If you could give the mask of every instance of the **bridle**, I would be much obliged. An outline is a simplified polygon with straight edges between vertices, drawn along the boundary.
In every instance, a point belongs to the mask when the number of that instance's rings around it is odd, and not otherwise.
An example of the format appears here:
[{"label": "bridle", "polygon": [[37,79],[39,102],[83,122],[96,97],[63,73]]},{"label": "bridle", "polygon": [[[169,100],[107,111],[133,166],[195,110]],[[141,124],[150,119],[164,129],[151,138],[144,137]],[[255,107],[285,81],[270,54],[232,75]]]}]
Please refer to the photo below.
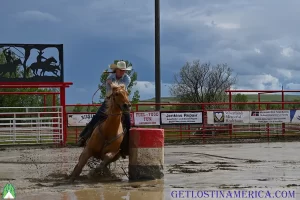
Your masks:
[{"label": "bridle", "polygon": [[[101,113],[102,113],[109,116],[116,116],[130,113],[130,111],[124,111],[120,105],[121,104],[117,104],[121,111],[120,113],[112,113],[108,114],[105,112],[101,111]],[[116,95],[113,91],[107,98],[106,96],[106,100],[110,100],[115,101],[115,95]]]},{"label": "bridle", "polygon": [[[113,114],[107,114],[103,112],[102,113],[106,115],[119,115],[124,113],[125,114],[130,113],[130,111],[123,111],[123,110],[120,105],[118,105],[120,109],[122,112],[121,113]],[[92,104],[94,104],[94,97],[96,94],[100,89],[100,86],[94,93],[92,97]],[[114,98],[114,94],[112,93],[107,97],[105,98],[107,99],[111,99],[109,98],[113,96]],[[97,106],[94,107],[99,108]]]}]

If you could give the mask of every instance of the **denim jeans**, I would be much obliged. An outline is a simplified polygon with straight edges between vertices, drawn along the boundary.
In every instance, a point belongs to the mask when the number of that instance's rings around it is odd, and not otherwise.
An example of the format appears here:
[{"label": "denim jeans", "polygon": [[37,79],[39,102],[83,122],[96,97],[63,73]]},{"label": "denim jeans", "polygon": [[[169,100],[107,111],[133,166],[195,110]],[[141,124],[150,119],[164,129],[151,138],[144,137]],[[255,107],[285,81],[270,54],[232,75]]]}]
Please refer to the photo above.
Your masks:
[{"label": "denim jeans", "polygon": [[[98,110],[89,123],[88,123],[87,127],[91,128],[93,129],[97,123],[97,122],[101,120],[102,121],[104,121],[107,117],[108,116],[104,113],[106,109],[106,99],[99,108]],[[85,135],[88,130],[86,127],[82,132],[81,131],[80,137],[83,137]]]}]

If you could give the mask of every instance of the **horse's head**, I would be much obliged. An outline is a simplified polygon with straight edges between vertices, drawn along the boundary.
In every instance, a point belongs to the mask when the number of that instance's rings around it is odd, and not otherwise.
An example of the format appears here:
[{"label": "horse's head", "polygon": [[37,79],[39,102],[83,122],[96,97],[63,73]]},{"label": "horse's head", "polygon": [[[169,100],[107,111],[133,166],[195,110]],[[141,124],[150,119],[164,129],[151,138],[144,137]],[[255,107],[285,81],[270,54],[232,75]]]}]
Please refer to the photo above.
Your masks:
[{"label": "horse's head", "polygon": [[130,111],[131,107],[131,104],[128,97],[128,92],[127,92],[124,84],[111,83],[113,84],[111,86],[112,92],[110,96],[114,102],[114,104],[117,104],[119,108],[123,111],[127,112]]},{"label": "horse's head", "polygon": [[52,62],[57,63],[57,60],[53,57],[51,57],[47,59],[47,62],[52,63]]}]

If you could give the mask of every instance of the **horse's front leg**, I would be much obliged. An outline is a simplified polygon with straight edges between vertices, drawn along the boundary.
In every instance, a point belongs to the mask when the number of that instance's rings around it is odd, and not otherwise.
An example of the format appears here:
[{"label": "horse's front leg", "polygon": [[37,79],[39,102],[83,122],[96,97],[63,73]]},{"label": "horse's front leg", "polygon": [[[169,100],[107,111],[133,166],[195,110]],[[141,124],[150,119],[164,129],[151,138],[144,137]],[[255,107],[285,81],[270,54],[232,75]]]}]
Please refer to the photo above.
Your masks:
[{"label": "horse's front leg", "polygon": [[120,158],[120,153],[119,151],[117,152],[108,152],[104,155],[103,160],[97,168],[95,168],[95,172],[103,172],[105,174],[109,174],[110,172],[107,166],[111,163],[114,162]]},{"label": "horse's front leg", "polygon": [[88,160],[92,155],[92,154],[88,148],[85,148],[81,154],[79,158],[79,160],[70,176],[69,177],[70,179],[69,180],[70,182],[74,182],[74,181],[80,174],[81,173],[83,168],[86,164]]}]

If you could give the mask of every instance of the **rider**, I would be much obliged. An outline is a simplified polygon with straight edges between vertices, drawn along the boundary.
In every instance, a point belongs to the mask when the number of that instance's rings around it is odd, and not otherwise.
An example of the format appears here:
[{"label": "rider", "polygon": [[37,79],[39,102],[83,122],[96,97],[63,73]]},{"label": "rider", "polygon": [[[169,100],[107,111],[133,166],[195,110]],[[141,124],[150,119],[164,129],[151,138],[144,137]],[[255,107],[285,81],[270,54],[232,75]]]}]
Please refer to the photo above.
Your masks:
[{"label": "rider", "polygon": [[42,61],[42,59],[46,59],[43,55],[44,52],[41,50],[39,50],[38,53],[37,59],[37,63],[41,63]]},{"label": "rider", "polygon": [[[109,68],[113,70],[113,73],[108,76],[106,82],[106,97],[104,101],[101,106],[91,120],[86,126],[82,132],[81,132],[78,144],[80,147],[84,146],[85,142],[91,135],[98,122],[103,122],[107,117],[108,116],[104,113],[106,109],[106,102],[108,99],[108,95],[111,91],[111,86],[110,86],[112,82],[116,82],[125,84],[127,90],[131,80],[130,76],[124,72],[131,70],[132,69],[131,65],[130,67],[126,67],[126,62],[122,61],[120,61],[116,63],[118,64],[111,64]],[[130,113],[124,113],[123,116],[124,123],[126,130],[124,138],[121,144],[121,151],[123,155],[124,158],[126,156],[124,155],[129,155],[128,142],[129,144],[129,132],[131,124],[130,123]]]},{"label": "rider", "polygon": [[3,53],[6,59],[6,63],[12,63],[13,61],[12,53],[10,49],[8,48],[7,48],[3,50]]}]

